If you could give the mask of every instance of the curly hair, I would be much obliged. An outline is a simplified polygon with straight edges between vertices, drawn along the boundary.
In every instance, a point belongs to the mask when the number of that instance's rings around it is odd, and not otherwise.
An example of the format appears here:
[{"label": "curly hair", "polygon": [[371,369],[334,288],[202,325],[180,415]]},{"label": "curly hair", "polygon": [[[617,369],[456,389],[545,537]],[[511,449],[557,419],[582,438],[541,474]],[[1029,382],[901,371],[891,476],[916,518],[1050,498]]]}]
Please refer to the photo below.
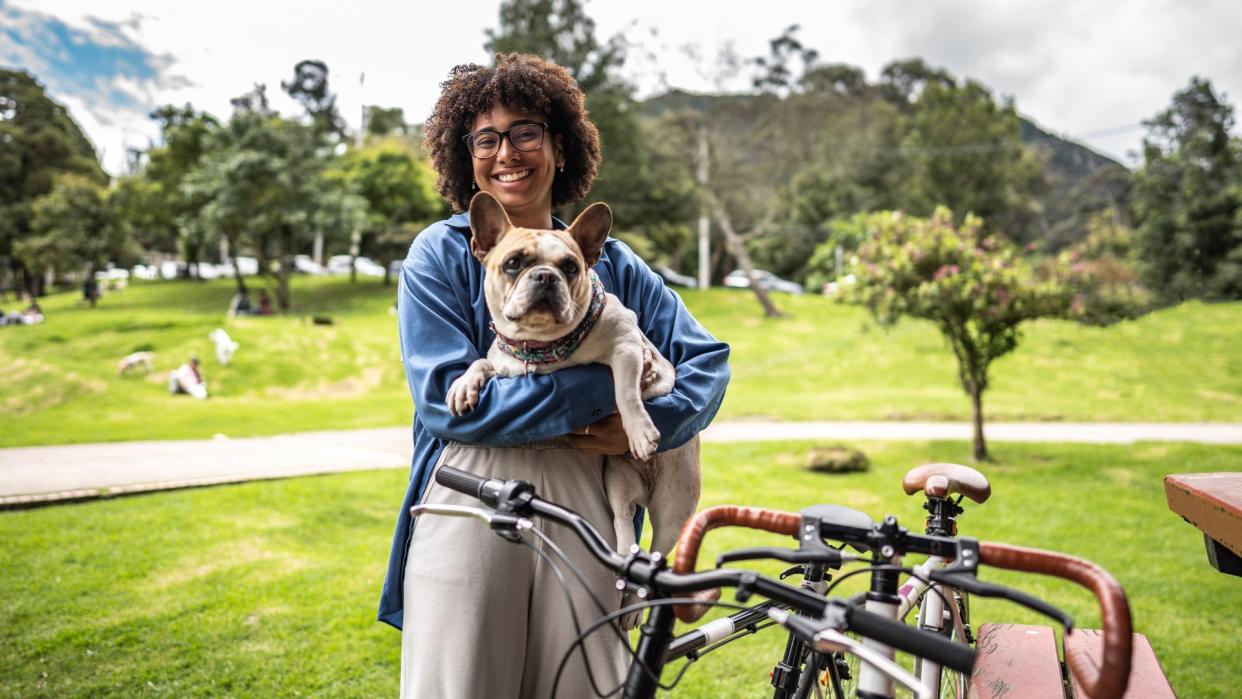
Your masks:
[{"label": "curly hair", "polygon": [[451,69],[449,79],[441,85],[442,93],[424,127],[424,143],[437,173],[436,189],[458,212],[468,208],[474,182],[472,158],[463,140],[477,115],[489,111],[496,103],[547,116],[549,132],[561,136],[564,169],[555,176],[551,191],[553,207],[576,202],[587,194],[596,176],[601,158],[599,133],[586,112],[584,95],[567,69],[532,55],[510,53],[497,55],[494,68],[467,63]]}]

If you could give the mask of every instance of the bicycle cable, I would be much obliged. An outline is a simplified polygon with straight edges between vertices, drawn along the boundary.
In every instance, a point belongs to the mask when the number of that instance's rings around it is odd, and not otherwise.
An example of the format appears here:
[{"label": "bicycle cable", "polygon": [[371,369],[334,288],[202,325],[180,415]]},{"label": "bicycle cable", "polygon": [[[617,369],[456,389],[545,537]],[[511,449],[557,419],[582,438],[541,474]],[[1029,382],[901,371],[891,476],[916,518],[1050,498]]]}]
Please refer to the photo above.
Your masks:
[{"label": "bicycle cable", "polygon": [[[746,606],[732,603],[716,601],[710,602],[688,597],[650,600],[618,609],[593,622],[585,631],[581,632],[562,657],[553,681],[551,699],[555,698],[560,679],[567,664],[575,649],[584,643],[585,639],[604,625],[633,611],[639,611],[659,606],[700,604],[740,611],[751,609]],[[687,662],[671,683],[667,685],[660,682],[658,677],[653,670],[636,657],[634,659],[648,676],[654,680],[660,689],[669,690],[673,689],[691,663]],[[623,688],[623,684],[611,693],[615,694]]]},{"label": "bicycle cable", "polygon": [[[522,540],[522,544],[537,554],[549,567],[555,575],[559,585],[564,593],[574,629],[581,636],[581,626],[573,600],[572,593],[562,572],[550,556],[545,552],[540,550],[528,541]],[[606,699],[616,693],[616,689],[606,694],[600,690],[588,658],[586,648],[582,646],[581,651],[588,680],[595,695],[602,699]]]},{"label": "bicycle cable", "polygon": [[913,568],[888,564],[873,564],[850,571],[835,578],[823,593],[825,597],[829,596],[833,589],[846,579],[862,573],[888,570],[905,573],[910,576],[927,584],[928,589],[936,593],[947,607],[950,603],[947,598],[930,579],[917,572]]}]

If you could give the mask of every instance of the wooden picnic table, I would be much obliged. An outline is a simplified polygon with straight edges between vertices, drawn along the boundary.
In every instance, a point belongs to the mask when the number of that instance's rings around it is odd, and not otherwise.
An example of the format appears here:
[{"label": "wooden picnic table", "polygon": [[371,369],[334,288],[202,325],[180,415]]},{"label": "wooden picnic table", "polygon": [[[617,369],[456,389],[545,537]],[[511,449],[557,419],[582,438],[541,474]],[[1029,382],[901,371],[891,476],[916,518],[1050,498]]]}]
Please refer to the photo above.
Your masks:
[{"label": "wooden picnic table", "polygon": [[1242,472],[1175,474],[1164,477],[1164,482],[1169,508],[1203,532],[1209,561],[1212,566],[1223,573],[1242,576]]}]

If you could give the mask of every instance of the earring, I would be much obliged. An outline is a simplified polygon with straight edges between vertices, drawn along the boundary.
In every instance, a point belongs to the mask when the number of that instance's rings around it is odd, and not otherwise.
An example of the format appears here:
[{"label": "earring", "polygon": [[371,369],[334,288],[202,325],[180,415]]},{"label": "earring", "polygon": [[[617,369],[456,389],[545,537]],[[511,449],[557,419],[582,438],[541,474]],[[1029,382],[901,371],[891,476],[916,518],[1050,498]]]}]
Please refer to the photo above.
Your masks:
[{"label": "earring", "polygon": [[563,174],[564,170],[564,165],[563,162],[560,166],[559,164],[559,172]]},{"label": "earring", "polygon": [[477,182],[473,180],[472,179],[471,186],[472,191],[477,189]]}]

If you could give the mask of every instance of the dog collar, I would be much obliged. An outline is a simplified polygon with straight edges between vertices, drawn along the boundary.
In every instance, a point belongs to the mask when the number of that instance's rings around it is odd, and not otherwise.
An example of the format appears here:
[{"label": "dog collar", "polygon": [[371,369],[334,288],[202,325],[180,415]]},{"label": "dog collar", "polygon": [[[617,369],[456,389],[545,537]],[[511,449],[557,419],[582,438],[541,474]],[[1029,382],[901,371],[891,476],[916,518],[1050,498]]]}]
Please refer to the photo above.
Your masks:
[{"label": "dog collar", "polygon": [[528,366],[535,365],[549,364],[567,359],[578,349],[594,327],[602,313],[607,298],[602,281],[593,269],[588,272],[592,289],[592,297],[586,316],[572,331],[558,339],[549,341],[517,340],[506,337],[497,331],[493,321],[490,328],[496,335],[496,346],[505,354],[521,361]]}]

